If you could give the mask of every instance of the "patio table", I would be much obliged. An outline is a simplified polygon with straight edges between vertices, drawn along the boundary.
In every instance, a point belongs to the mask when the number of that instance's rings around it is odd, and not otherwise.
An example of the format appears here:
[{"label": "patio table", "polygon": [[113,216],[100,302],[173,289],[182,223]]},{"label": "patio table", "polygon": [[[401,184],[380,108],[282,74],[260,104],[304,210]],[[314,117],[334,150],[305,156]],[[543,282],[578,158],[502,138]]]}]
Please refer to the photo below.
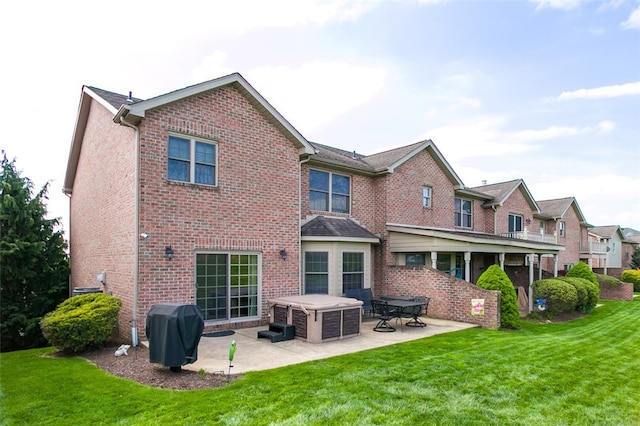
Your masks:
[{"label": "patio table", "polygon": [[387,301],[391,316],[401,321],[401,328],[402,326],[402,318],[412,318],[405,325],[412,327],[425,327],[426,325],[419,317],[424,303],[421,301],[407,300],[391,299]]}]

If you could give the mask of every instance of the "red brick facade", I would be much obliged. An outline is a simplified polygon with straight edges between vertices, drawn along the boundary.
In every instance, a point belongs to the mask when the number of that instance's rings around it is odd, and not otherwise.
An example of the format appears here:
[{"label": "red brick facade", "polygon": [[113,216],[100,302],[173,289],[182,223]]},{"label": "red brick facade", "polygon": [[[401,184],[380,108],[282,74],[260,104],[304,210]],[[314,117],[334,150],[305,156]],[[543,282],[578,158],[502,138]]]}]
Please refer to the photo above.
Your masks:
[{"label": "red brick facade", "polygon": [[[114,123],[114,112],[100,102],[92,101],[83,135],[71,192],[71,262],[73,287],[99,286],[95,275],[106,272],[105,290],[123,299],[119,330],[122,337],[130,337],[133,326],[142,337],[147,313],[154,304],[165,302],[196,303],[196,256],[201,253],[229,254],[240,253],[259,256],[258,315],[207,323],[207,328],[257,325],[268,321],[268,300],[301,293],[302,266],[300,224],[310,216],[321,215],[353,219],[381,240],[371,246],[371,285],[375,295],[425,295],[431,297],[429,316],[464,321],[490,328],[499,328],[499,292],[488,291],[429,267],[401,267],[404,253],[392,251],[390,225],[466,232],[494,236],[508,232],[509,214],[521,215],[528,232],[540,233],[539,220],[532,218],[535,212],[525,189],[521,186],[500,204],[487,209],[487,197],[465,189],[432,144],[425,142],[422,149],[395,161],[393,170],[374,171],[315,159],[309,144],[285,123],[240,80],[148,107],[135,123],[138,128]],[[193,137],[215,145],[217,182],[210,186],[168,180],[168,136]],[[350,176],[350,211],[344,215],[309,209],[309,172],[313,169]],[[446,242],[452,246],[445,253],[470,259],[470,278],[476,278],[510,246],[497,237],[486,244],[468,236],[463,246],[458,235]],[[559,244],[566,245],[559,265],[579,257],[579,243],[583,237],[577,212],[572,208],[564,218],[567,234]],[[472,228],[455,227],[455,197],[472,200]],[[471,299],[484,299],[484,316],[471,316]],[[431,206],[423,207],[422,188],[431,187]],[[520,245],[515,255],[522,256],[535,250]],[[170,261],[164,253],[170,245],[175,255]],[[546,234],[552,234],[554,222],[547,222]],[[429,254],[437,249],[413,249]],[[546,270],[553,270],[553,265],[542,263]],[[286,250],[286,261],[280,256],[280,250]]]}]

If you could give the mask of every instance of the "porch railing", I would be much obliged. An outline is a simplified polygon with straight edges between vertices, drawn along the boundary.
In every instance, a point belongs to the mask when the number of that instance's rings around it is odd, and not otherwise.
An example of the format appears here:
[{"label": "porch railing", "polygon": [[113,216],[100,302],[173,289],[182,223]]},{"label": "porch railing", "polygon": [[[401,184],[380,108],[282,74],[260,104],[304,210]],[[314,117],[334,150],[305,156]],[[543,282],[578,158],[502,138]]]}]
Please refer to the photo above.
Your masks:
[{"label": "porch railing", "polygon": [[607,244],[598,242],[589,242],[586,244],[582,243],[580,247],[580,253],[599,254],[607,254]]},{"label": "porch railing", "polygon": [[529,232],[525,227],[525,230],[505,233],[500,234],[500,236],[505,237],[525,240],[546,243],[557,244],[557,234],[550,235],[546,234],[535,233]]}]

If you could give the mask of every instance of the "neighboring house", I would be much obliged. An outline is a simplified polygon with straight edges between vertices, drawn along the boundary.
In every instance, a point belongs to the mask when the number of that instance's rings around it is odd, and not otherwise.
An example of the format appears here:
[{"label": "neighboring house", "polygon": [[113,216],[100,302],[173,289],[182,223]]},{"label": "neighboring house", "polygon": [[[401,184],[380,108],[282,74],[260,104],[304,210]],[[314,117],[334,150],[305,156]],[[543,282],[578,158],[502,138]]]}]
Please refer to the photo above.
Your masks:
[{"label": "neighboring house", "polygon": [[[575,197],[567,197],[557,199],[537,201],[541,211],[536,217],[539,229],[543,230],[548,235],[553,235],[556,242],[564,247],[564,251],[560,253],[558,261],[559,268],[565,273],[579,261],[589,263],[589,260],[602,254],[602,246],[598,244],[589,244],[588,230],[592,226],[587,223]],[[543,259],[542,268],[547,271],[552,269],[552,259]]]},{"label": "neighboring house", "polygon": [[631,269],[631,263],[632,257],[636,248],[640,246],[640,231],[630,228],[621,228],[622,233],[624,238],[622,242],[622,270]]},{"label": "neighboring house", "polygon": [[611,225],[607,226],[598,226],[591,228],[589,233],[591,238],[595,241],[604,246],[604,254],[593,261],[592,269],[597,272],[618,277],[620,277],[623,267],[623,262],[624,250],[623,243],[624,237],[620,226],[616,225]]},{"label": "neighboring house", "polygon": [[[535,278],[533,265],[548,257],[552,260],[551,274],[557,274],[558,256],[565,248],[536,227],[535,220],[542,212],[521,180],[467,189],[431,140],[367,156],[309,142],[239,74],[233,74],[146,100],[142,100],[86,86],[82,89],[63,190],[70,196],[70,252],[72,288],[95,286],[99,274],[104,289],[123,300],[118,332],[136,342],[143,333],[146,315],[153,304],[164,302],[194,303],[204,311],[206,328],[258,326],[268,321],[269,300],[284,296],[315,293],[342,295],[347,288],[372,288],[374,295],[431,295],[430,316],[474,323],[491,328],[499,327],[499,292],[484,290],[472,284],[489,265],[500,264],[518,286],[528,287]],[[485,316],[471,316],[471,299],[485,299]]]}]

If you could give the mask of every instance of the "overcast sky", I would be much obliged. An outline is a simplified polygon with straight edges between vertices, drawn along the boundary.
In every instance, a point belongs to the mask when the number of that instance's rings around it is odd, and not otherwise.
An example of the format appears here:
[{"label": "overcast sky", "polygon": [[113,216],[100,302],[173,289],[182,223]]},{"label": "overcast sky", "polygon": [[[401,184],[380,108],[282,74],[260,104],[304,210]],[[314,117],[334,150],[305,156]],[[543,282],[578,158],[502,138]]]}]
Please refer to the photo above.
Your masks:
[{"label": "overcast sky", "polygon": [[617,225],[640,230],[640,3],[636,0],[590,1],[586,0],[456,1],[255,0],[155,2],[55,1],[5,2],[0,8],[2,100],[0,107],[4,133],[0,146],[37,188],[51,180],[48,205],[51,216],[60,217],[68,230],[68,199],[61,193],[82,86],[88,85],[144,99],[238,71],[308,140],[366,154],[431,138],[467,187],[522,178],[536,201],[575,196],[587,221],[594,226]]}]

